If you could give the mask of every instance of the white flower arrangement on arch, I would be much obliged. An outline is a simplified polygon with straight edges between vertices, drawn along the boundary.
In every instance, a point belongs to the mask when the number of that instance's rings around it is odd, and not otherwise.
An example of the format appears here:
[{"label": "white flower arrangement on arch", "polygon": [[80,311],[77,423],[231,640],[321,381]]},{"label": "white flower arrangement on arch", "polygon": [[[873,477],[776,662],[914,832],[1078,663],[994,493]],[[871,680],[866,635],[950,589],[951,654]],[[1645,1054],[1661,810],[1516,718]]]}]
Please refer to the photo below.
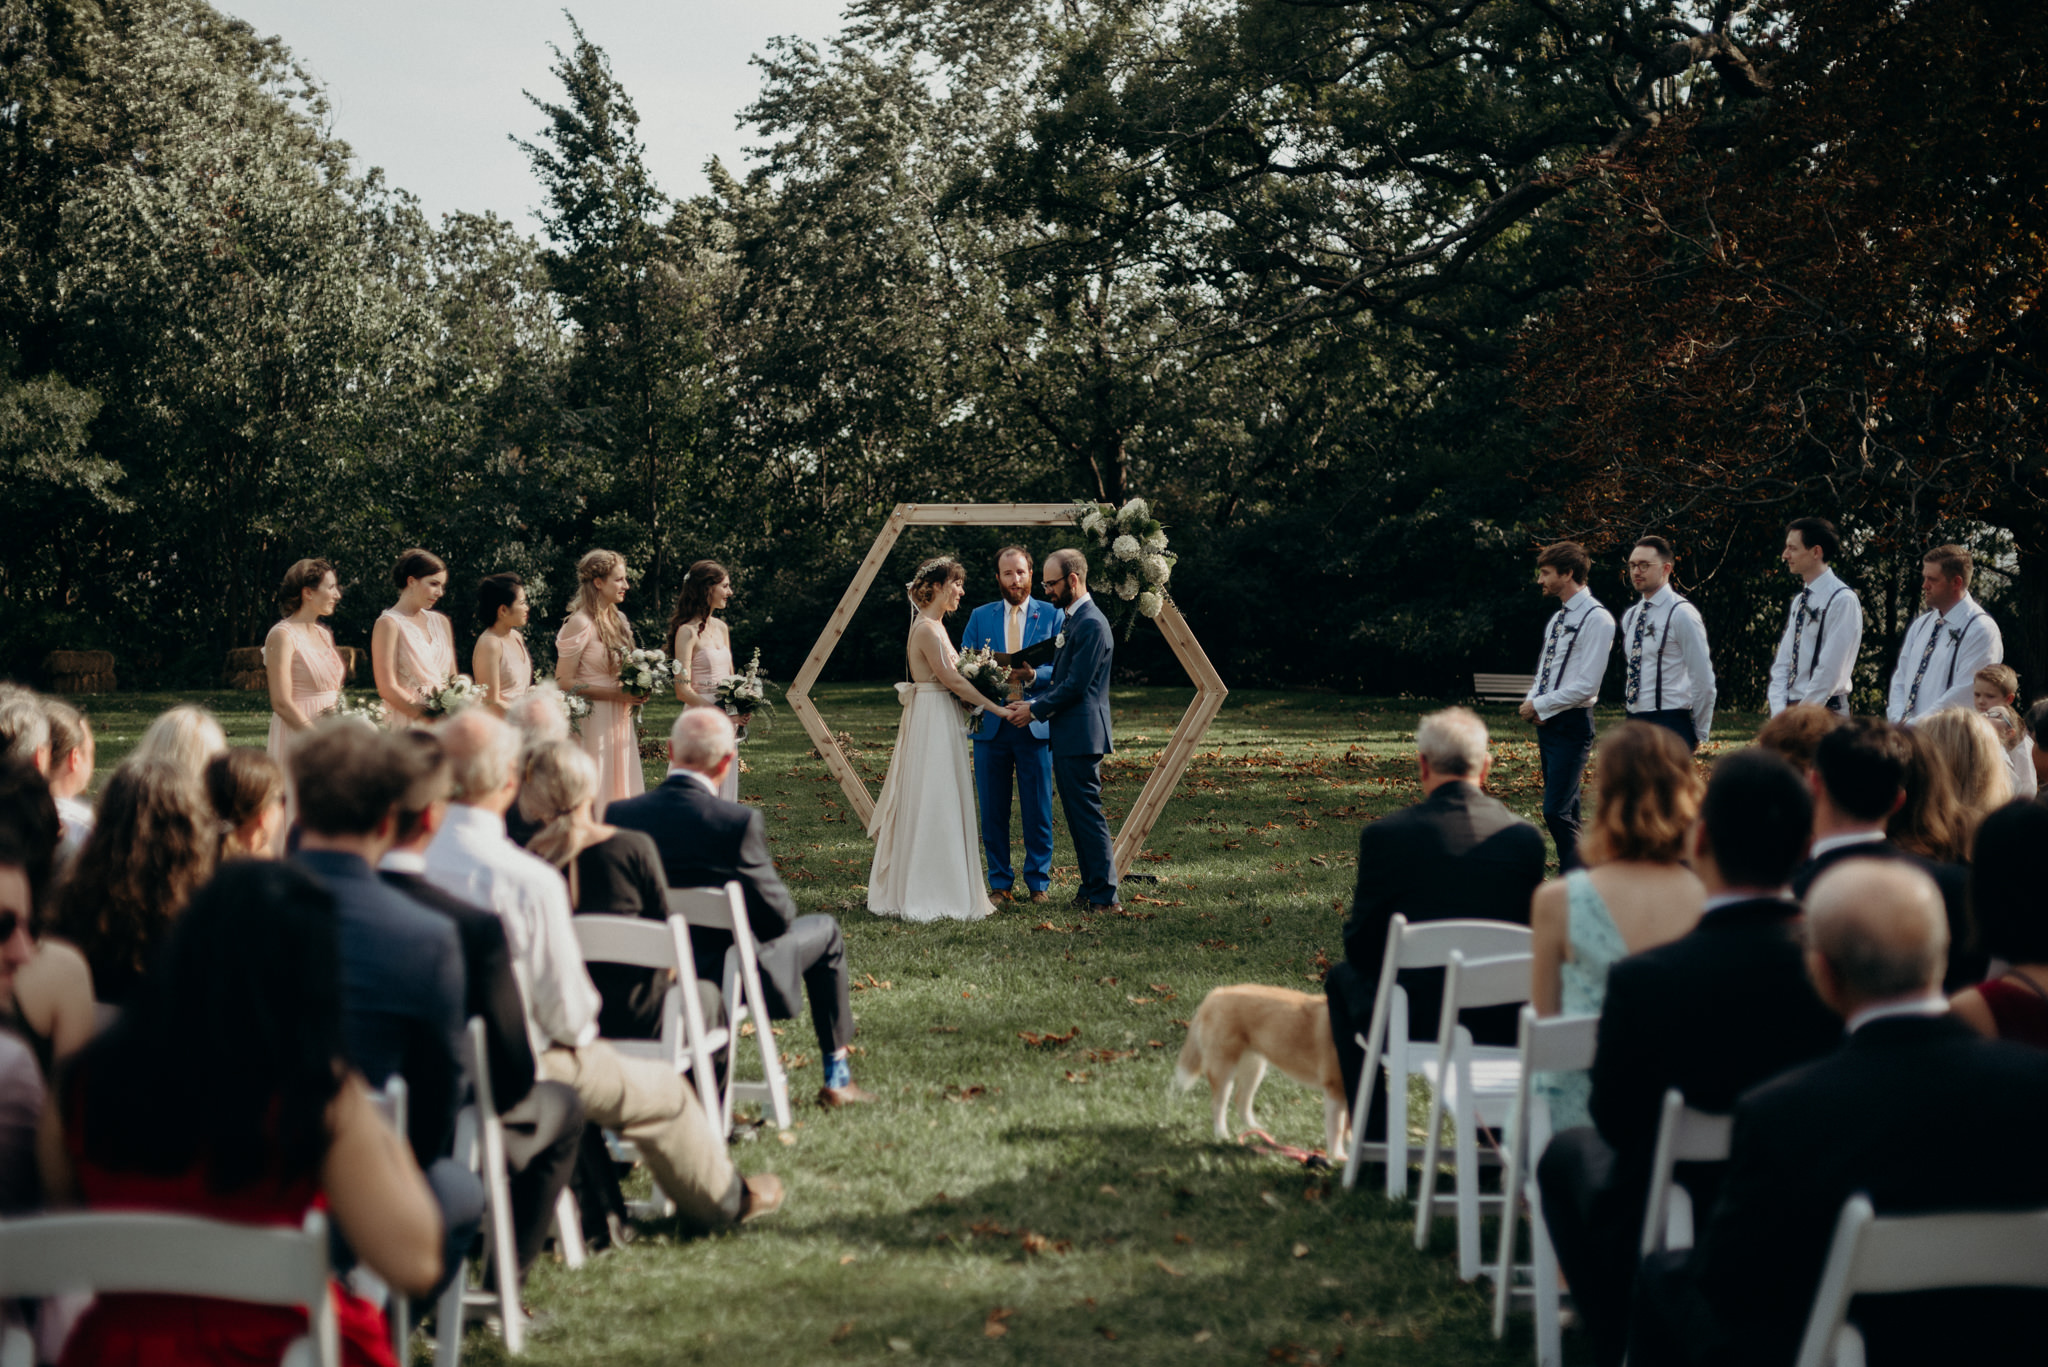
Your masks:
[{"label": "white flower arrangement on arch", "polygon": [[1143,498],[1131,498],[1120,507],[1084,500],[1076,503],[1072,511],[1080,531],[1095,539],[1104,560],[1097,569],[1096,580],[1123,602],[1131,603],[1136,614],[1149,618],[1157,617],[1171,599],[1167,588],[1177,556],[1170,551],[1168,537],[1162,525],[1152,515],[1149,503]]}]

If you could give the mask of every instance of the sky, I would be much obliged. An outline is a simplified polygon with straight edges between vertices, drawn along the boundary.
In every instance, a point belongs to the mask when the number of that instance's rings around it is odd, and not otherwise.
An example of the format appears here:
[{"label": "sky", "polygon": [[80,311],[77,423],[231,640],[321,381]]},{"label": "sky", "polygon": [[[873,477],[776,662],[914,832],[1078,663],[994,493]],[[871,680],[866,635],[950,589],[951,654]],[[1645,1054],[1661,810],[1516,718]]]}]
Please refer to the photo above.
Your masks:
[{"label": "sky", "polygon": [[[534,139],[543,117],[523,98],[522,89],[551,102],[562,98],[549,43],[567,47],[572,40],[562,0],[351,0],[345,4],[298,0],[215,0],[216,7],[285,42],[327,90],[335,134],[351,145],[361,168],[383,167],[388,182],[414,193],[432,217],[459,210],[493,212],[536,234],[537,187],[523,153],[507,136]],[[647,162],[661,189],[680,199],[705,189],[702,168],[714,155],[738,171],[749,136],[736,127],[736,116],[759,92],[759,71],[748,61],[775,36],[797,36],[822,45],[839,31],[844,0],[570,0],[567,4],[589,39],[606,51],[616,76],[640,112]]]}]

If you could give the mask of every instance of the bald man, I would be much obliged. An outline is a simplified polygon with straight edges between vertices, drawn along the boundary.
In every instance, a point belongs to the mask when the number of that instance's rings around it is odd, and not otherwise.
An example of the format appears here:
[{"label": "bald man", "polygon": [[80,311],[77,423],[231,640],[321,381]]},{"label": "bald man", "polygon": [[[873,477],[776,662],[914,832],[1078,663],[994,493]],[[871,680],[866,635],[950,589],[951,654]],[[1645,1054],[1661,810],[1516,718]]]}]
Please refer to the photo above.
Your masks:
[{"label": "bald man", "polygon": [[[1820,998],[1845,1019],[1849,1039],[1840,1051],[1749,1091],[1736,1109],[1730,1160],[1720,1196],[1695,1249],[1648,1259],[1638,1273],[1629,1360],[1638,1367],[1697,1363],[1790,1364],[1794,1360],[1841,1207],[1856,1192],[1868,1193],[1879,1214],[2048,1206],[2048,1167],[2033,1157],[2048,1126],[2048,1052],[1981,1038],[1949,1012],[1940,990],[1949,932],[1939,889],[1925,871],[1896,860],[1857,858],[1825,871],[1807,897],[1808,969]],[[2039,1359],[2038,1327],[2048,1320],[2048,1293],[1970,1290],[1858,1301],[1856,1309],[1872,1362],[1993,1362]]]}]

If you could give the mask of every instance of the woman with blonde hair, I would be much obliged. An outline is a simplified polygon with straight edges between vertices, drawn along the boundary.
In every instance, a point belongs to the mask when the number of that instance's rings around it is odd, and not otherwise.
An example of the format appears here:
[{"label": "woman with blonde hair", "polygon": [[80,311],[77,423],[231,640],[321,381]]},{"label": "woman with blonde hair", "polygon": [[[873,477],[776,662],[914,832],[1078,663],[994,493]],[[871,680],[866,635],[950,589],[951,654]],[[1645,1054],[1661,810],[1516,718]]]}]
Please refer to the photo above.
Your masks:
[{"label": "woman with blonde hair", "polygon": [[962,705],[1000,712],[1002,704],[983,695],[960,674],[943,618],[958,608],[964,595],[965,571],[956,559],[943,557],[923,563],[906,588],[914,613],[906,646],[909,681],[896,685],[903,707],[895,749],[868,832],[876,844],[868,883],[870,912],[917,921],[981,919],[992,911],[978,855],[978,827]]},{"label": "woman with blonde hair", "polygon": [[[1672,941],[1692,930],[1704,911],[1705,889],[1682,861],[1685,838],[1697,815],[1704,787],[1687,746],[1672,732],[1650,723],[1631,721],[1606,734],[1595,755],[1597,807],[1583,851],[1588,865],[1542,884],[1532,898],[1532,1002],[1539,1016],[1600,1014],[1609,967],[1621,958]],[[1584,1072],[1544,1073],[1535,1084],[1548,1098],[1555,1130],[1590,1124],[1590,1075]]]},{"label": "woman with blonde hair", "polygon": [[591,704],[591,712],[582,725],[580,743],[595,765],[597,812],[613,800],[638,795],[645,790],[632,709],[640,700],[620,687],[620,657],[634,646],[632,630],[619,607],[630,585],[626,560],[615,552],[599,549],[587,552],[577,564],[578,593],[573,609],[557,635],[557,682],[567,692],[580,692]]},{"label": "woman with blonde hair", "polygon": [[187,704],[170,708],[152,721],[124,763],[159,762],[170,764],[194,780],[200,780],[210,760],[228,748],[225,735],[218,721],[210,711],[200,706]]},{"label": "woman with blonde hair", "polygon": [[[537,747],[527,756],[519,798],[520,815],[537,828],[526,848],[564,873],[573,912],[666,919],[666,879],[659,849],[646,832],[617,828],[599,821],[594,808],[597,777],[593,760],[573,741],[551,741]],[[589,972],[603,999],[599,1020],[599,1034],[606,1038],[649,1038],[658,1036],[666,984],[649,971],[620,965],[590,964]]]},{"label": "woman with blonde hair", "polygon": [[266,636],[263,653],[272,710],[266,749],[272,759],[281,763],[288,738],[305,731],[338,702],[347,671],[335,645],[331,630],[319,620],[333,614],[343,597],[335,568],[325,559],[310,558],[297,561],[286,571],[276,599],[281,616]]},{"label": "woman with blonde hair", "polygon": [[[734,591],[729,573],[717,560],[699,560],[689,568],[668,625],[670,657],[676,662],[675,697],[686,705],[722,707],[714,691],[719,680],[735,673],[729,625],[716,615],[730,600]],[[736,761],[722,781],[719,796],[738,802],[738,765]],[[747,716],[735,717],[736,727],[744,739]]]},{"label": "woman with blonde hair", "polygon": [[1934,749],[1950,776],[1963,823],[1963,848],[1960,857],[1966,860],[1978,826],[1988,814],[2013,798],[2011,770],[1997,732],[1983,715],[1970,708],[1956,707],[1943,710],[1918,722],[1913,729]]},{"label": "woman with blonde hair", "polygon": [[1911,753],[1905,777],[1903,802],[1887,821],[1886,836],[1898,849],[1938,863],[1957,864],[1966,861],[1973,824],[1961,800],[1955,775],[1942,748],[1924,731],[1925,724],[1897,727]]},{"label": "woman with blonde hair", "polygon": [[413,548],[403,552],[393,566],[391,578],[400,595],[394,605],[381,613],[373,626],[371,646],[373,676],[379,696],[384,701],[391,724],[398,726],[425,719],[424,698],[458,673],[451,620],[434,609],[446,590],[449,575],[445,562],[428,550]]}]

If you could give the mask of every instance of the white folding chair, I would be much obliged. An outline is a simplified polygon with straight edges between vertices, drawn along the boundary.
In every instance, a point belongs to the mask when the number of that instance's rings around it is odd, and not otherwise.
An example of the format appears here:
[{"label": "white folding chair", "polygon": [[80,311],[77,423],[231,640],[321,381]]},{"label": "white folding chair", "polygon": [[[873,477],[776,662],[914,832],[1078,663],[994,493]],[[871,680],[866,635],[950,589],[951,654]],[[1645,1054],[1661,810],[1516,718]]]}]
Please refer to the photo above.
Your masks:
[{"label": "white folding chair", "polygon": [[[722,989],[733,1047],[729,1056],[727,1084],[719,1113],[724,1131],[730,1134],[735,1099],[765,1103],[778,1128],[789,1129],[792,1120],[787,1081],[775,1042],[760,976],[756,944],[746,910],[743,890],[737,881],[729,881],[721,887],[670,889],[667,904],[671,915],[682,915],[690,925],[730,931],[734,941],[722,969]],[[738,1040],[743,1022],[752,1021],[763,1074],[762,1081],[740,1080]]]},{"label": "white folding chair", "polygon": [[[309,1316],[308,1335],[291,1344],[283,1359],[287,1367],[339,1367],[340,1357],[328,1254],[326,1217],[314,1210],[299,1230],[279,1229],[173,1215],[93,1213],[40,1216],[0,1221],[0,1301],[82,1292],[169,1294],[304,1308]],[[0,1332],[0,1364],[29,1367],[35,1355],[29,1336],[16,1327]]]},{"label": "white folding chair", "polygon": [[1694,1214],[1689,1192],[1673,1180],[1676,1163],[1724,1162],[1728,1160],[1733,1116],[1694,1110],[1686,1106],[1681,1091],[1669,1088],[1664,1096],[1649,1182],[1640,1246],[1642,1258],[1667,1249],[1690,1249],[1695,1239]]},{"label": "white folding chair", "polygon": [[[410,1318],[409,1298],[396,1292],[365,1266],[358,1264],[349,1275],[350,1284],[363,1299],[382,1306],[387,1317],[394,1358],[399,1367],[405,1367],[409,1360]],[[408,1089],[402,1074],[392,1074],[382,1090],[371,1093],[372,1106],[401,1140],[408,1138]]]},{"label": "white folding chair", "polygon": [[1859,1331],[1845,1320],[1853,1296],[1981,1287],[2048,1289],[2048,1209],[1877,1217],[1868,1196],[1858,1193],[1843,1205],[1795,1367],[1862,1367],[1865,1347]]},{"label": "white folding chair", "polygon": [[440,1367],[458,1367],[463,1330],[468,1320],[497,1313],[507,1354],[523,1353],[526,1326],[519,1300],[519,1283],[503,1129],[491,1088],[487,1038],[483,1019],[473,1016],[467,1024],[465,1066],[470,1075],[474,1100],[458,1113],[453,1154],[457,1162],[477,1172],[485,1190],[484,1257],[494,1274],[496,1290],[469,1287],[467,1265],[457,1271],[438,1303],[436,1360]]},{"label": "white folding chair", "polygon": [[[1539,1019],[1530,1005],[1520,1011],[1517,1097],[1506,1134],[1503,1210],[1500,1226],[1492,1332],[1496,1340],[1504,1336],[1512,1296],[1528,1294],[1534,1302],[1537,1367],[1562,1367],[1560,1301],[1556,1258],[1543,1213],[1536,1167],[1553,1133],[1547,1098],[1533,1089],[1537,1073],[1579,1071],[1593,1066],[1599,1016],[1563,1016]],[[1524,1266],[1513,1261],[1518,1214],[1525,1194],[1529,1206],[1531,1262]]]},{"label": "white folding chair", "polygon": [[1505,1128],[1519,1088],[1520,1064],[1516,1050],[1479,1057],[1469,1029],[1457,1022],[1460,1010],[1528,1001],[1533,956],[1524,953],[1469,960],[1461,950],[1452,950],[1446,972],[1437,1056],[1431,1073],[1433,1085],[1428,1116],[1414,1239],[1418,1250],[1426,1248],[1435,1217],[1442,1126],[1447,1112],[1454,1128],[1453,1140],[1455,1191],[1450,1199],[1456,1211],[1459,1276],[1469,1282],[1486,1271],[1481,1252],[1480,1206],[1501,1202],[1502,1196],[1483,1197],[1479,1191],[1479,1154],[1477,1132],[1481,1124],[1498,1131]]},{"label": "white folding chair", "polygon": [[612,1039],[607,1041],[620,1056],[661,1060],[681,1072],[691,1072],[707,1116],[718,1116],[720,1104],[713,1063],[714,1052],[727,1046],[728,1031],[709,1028],[703,1008],[699,982],[686,919],[673,909],[663,923],[639,917],[590,914],[571,918],[585,963],[611,963],[669,972],[673,979],[665,994],[659,1040]]},{"label": "white folding chair", "polygon": [[[1468,959],[1530,953],[1533,938],[1526,927],[1488,920],[1450,920],[1409,924],[1402,914],[1391,917],[1368,1035],[1356,1037],[1365,1054],[1352,1123],[1352,1142],[1342,1179],[1345,1189],[1355,1186],[1359,1167],[1369,1157],[1385,1158],[1387,1197],[1393,1201],[1407,1196],[1409,1078],[1413,1073],[1426,1075],[1438,1051],[1435,1039],[1411,1039],[1407,994],[1396,979],[1401,969],[1444,967],[1452,950],[1461,950]],[[1385,1144],[1366,1145],[1362,1140],[1375,1086],[1385,1074],[1388,1117]],[[1515,1050],[1498,1046],[1476,1046],[1474,1059],[1514,1059]]]}]

